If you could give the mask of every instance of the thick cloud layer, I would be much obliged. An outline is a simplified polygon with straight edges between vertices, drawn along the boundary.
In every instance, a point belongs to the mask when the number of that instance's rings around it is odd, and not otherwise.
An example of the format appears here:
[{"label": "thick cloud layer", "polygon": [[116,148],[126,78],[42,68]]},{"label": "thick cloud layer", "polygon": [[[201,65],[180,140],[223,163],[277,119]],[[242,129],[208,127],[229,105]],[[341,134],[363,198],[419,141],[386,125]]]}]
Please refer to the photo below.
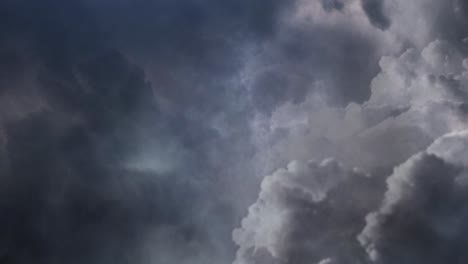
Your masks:
[{"label": "thick cloud layer", "polygon": [[[223,263],[240,263],[331,263],[404,262],[411,258],[425,259],[416,252],[439,247],[439,241],[421,246],[419,234],[398,238],[389,237],[389,229],[412,228],[414,224],[463,218],[463,177],[455,173],[465,170],[463,132],[466,128],[468,68],[466,39],[468,5],[462,0],[437,1],[373,0],[205,0],[135,0],[82,0],[60,1],[5,0],[0,3],[0,234],[0,263]],[[364,218],[369,213],[385,218],[402,217],[387,206],[424,213],[425,218],[406,217],[414,222],[395,226]],[[411,202],[420,196],[432,201],[433,189],[440,193],[440,200],[453,204],[454,212],[448,215]],[[405,178],[422,187],[390,202],[385,194],[405,188],[403,183],[385,184],[390,179]],[[466,260],[458,248],[434,250],[433,260],[441,260],[447,253],[452,263]],[[400,249],[393,247],[403,239],[415,247],[415,256],[404,254],[397,260]],[[453,245],[463,239],[464,228],[461,224],[458,236],[432,236]],[[232,242],[231,234],[252,202],[254,203]],[[426,177],[447,184],[437,189],[425,184]],[[392,171],[400,162],[402,170]],[[448,174],[443,179],[436,171]],[[313,159],[324,162],[302,162]]]},{"label": "thick cloud layer", "polygon": [[[384,56],[379,60],[380,72],[371,80],[369,99],[363,103],[351,103],[344,107],[330,105],[321,94],[309,93],[302,102],[285,104],[279,107],[268,117],[258,115],[253,123],[254,137],[260,148],[258,154],[261,167],[266,173],[291,159],[304,160],[312,158],[320,160],[331,156],[340,161],[344,170],[358,166],[367,172],[368,178],[357,175],[347,177],[348,186],[343,189],[339,183],[320,202],[297,198],[297,191],[271,188],[264,190],[276,173],[264,178],[258,200],[253,204],[240,229],[234,231],[234,239],[239,246],[236,263],[358,263],[465,263],[467,258],[462,248],[467,236],[465,223],[466,201],[466,131],[466,117],[467,79],[466,48],[463,43],[465,7],[461,1],[450,1],[425,5],[424,1],[403,2],[399,1],[359,1],[363,11],[374,26],[390,39],[394,37],[401,41],[402,51],[390,56]],[[409,21],[412,16],[431,23],[418,26],[419,33],[411,34],[401,21]],[[365,202],[347,204],[342,201],[352,201],[356,194],[363,194]],[[275,186],[287,186],[290,177],[276,178]],[[309,208],[317,208],[318,204],[331,206],[322,214]],[[292,216],[278,213],[268,214],[272,207],[283,212],[297,212]],[[359,3],[349,0],[343,10],[351,10]],[[448,19],[438,19],[441,14],[453,16]],[[265,193],[273,193],[268,196],[277,199],[264,199]],[[314,179],[313,173],[302,177]],[[363,184],[363,178],[373,184]],[[340,171],[329,178],[339,177]],[[268,243],[274,243],[273,251]],[[345,224],[340,221],[347,216]],[[395,10],[404,10],[397,14]]]},{"label": "thick cloud layer", "polygon": [[[183,87],[194,95],[186,94],[177,86],[165,88],[161,93],[150,84],[142,69],[130,63],[126,57],[130,50],[120,50],[120,44],[106,39],[110,34],[95,16],[100,10],[81,1],[37,1],[5,1],[0,4],[1,19],[1,93],[2,111],[0,119],[1,143],[1,222],[0,259],[6,263],[181,263],[228,263],[232,254],[230,232],[234,225],[236,204],[230,200],[228,171],[222,164],[237,156],[240,163],[249,157],[249,146],[241,143],[238,147],[228,147],[234,140],[227,139],[247,137],[247,133],[235,116],[240,110],[229,116],[238,125],[226,135],[215,129],[215,117],[202,114],[224,105],[214,97],[206,103],[199,102],[205,96],[193,86]],[[191,75],[198,79],[196,70],[184,71],[167,66],[177,80]],[[168,104],[181,105],[178,113],[157,100],[172,100]],[[207,193],[205,189],[225,189],[225,195]],[[172,89],[177,91],[175,95],[163,97],[160,93],[170,94]],[[210,79],[199,80],[199,85],[209,84]],[[228,101],[229,97],[222,92],[222,101]],[[236,169],[234,165],[228,169],[232,174]],[[204,116],[208,122],[198,122]]]},{"label": "thick cloud layer", "polygon": [[345,108],[331,106],[323,102],[322,98],[311,95],[301,104],[290,104],[282,106],[269,118],[259,117],[254,124],[254,129],[258,134],[258,143],[261,147],[260,156],[266,171],[290,158],[302,160],[310,158],[321,159],[332,156],[351,166],[356,166],[371,170],[380,167],[391,167],[404,161],[415,153],[424,149],[435,139],[449,132],[465,128],[466,112],[465,108],[467,75],[467,70],[464,65],[463,54],[447,41],[437,40],[430,43],[420,51],[414,48],[407,50],[398,56],[387,56],[382,58],[379,63],[381,71],[371,82],[371,97],[362,104],[351,103]]},{"label": "thick cloud layer", "polygon": [[260,263],[336,263],[357,263],[367,259],[364,251],[355,238],[364,225],[364,217],[367,211],[377,205],[379,200],[372,199],[383,189],[378,181],[363,173],[358,170],[347,170],[334,160],[325,160],[320,163],[312,161],[305,163],[297,161],[291,162],[286,169],[281,169],[264,178],[258,200],[250,207],[248,216],[243,219],[241,228],[234,230],[233,236],[235,241],[240,245],[235,263],[239,264]]},{"label": "thick cloud layer", "polygon": [[466,243],[468,229],[466,223],[467,213],[467,186],[466,177],[467,169],[465,160],[467,156],[460,152],[460,148],[466,148],[467,132],[450,134],[439,139],[425,152],[416,155],[395,169],[394,173],[387,179],[388,188],[383,202],[378,211],[368,214],[366,227],[360,235],[359,239],[368,252],[371,259],[378,263],[442,263],[446,262],[463,263],[468,260],[468,256],[462,246]]}]

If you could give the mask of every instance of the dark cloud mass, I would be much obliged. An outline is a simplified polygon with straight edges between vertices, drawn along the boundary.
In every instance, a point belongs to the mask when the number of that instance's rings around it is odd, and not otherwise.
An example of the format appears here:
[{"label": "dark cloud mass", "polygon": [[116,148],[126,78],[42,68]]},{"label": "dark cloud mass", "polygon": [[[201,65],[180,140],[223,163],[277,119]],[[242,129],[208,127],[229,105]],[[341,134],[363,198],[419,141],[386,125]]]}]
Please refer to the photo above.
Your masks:
[{"label": "dark cloud mass", "polygon": [[[185,112],[177,115],[171,120],[167,113],[162,113],[154,97],[154,91],[141,69],[129,62],[115,44],[107,41],[108,37],[87,3],[75,1],[65,3],[60,1],[6,1],[1,3],[2,21],[1,37],[2,41],[2,102],[7,104],[1,118],[2,144],[2,233],[0,255],[3,263],[147,263],[157,261],[159,254],[149,255],[155,250],[164,251],[159,235],[164,243],[174,239],[173,248],[179,247],[180,253],[171,248],[166,249],[167,259],[160,262],[206,261],[195,255],[215,245],[216,235],[229,241],[229,225],[221,218],[230,216],[230,207],[222,201],[210,204],[200,202],[211,198],[201,192],[216,184],[213,174],[217,169],[210,163],[207,143],[202,142],[220,140],[213,130],[205,124],[190,125]],[[163,165],[170,168],[155,168],[149,172],[143,163],[127,167],[127,159],[142,152],[148,152],[153,155],[171,155]],[[189,152],[185,166],[176,172],[168,164],[185,152]],[[213,236],[200,222],[203,217],[220,217],[211,227],[218,228]],[[228,249],[229,242],[212,254],[213,262]],[[143,249],[153,239],[154,248]],[[205,213],[193,213],[196,208],[203,209]],[[173,151],[164,145],[177,146]],[[150,139],[140,143],[142,137]],[[187,126],[191,132],[185,132]]]},{"label": "dark cloud mass", "polygon": [[466,243],[467,230],[465,225],[466,219],[466,186],[457,182],[457,178],[460,174],[460,169],[452,164],[448,164],[436,156],[425,154],[420,154],[412,158],[396,169],[394,173],[388,180],[388,190],[386,194],[384,203],[378,212],[370,214],[367,219],[367,225],[360,237],[361,242],[365,245],[371,258],[379,263],[441,263],[445,262],[462,263],[467,260],[467,256],[461,245]]},{"label": "dark cloud mass", "polygon": [[463,247],[467,239],[466,216],[467,129],[468,67],[466,39],[468,35],[467,1],[341,0],[207,0],[95,0],[3,0],[0,7],[0,264],[45,263],[225,264],[282,263],[308,264],[355,263],[466,263]]},{"label": "dark cloud mass", "polygon": [[355,238],[365,224],[364,219],[366,212],[378,205],[379,199],[374,199],[383,188],[380,180],[370,177],[357,170],[346,171],[342,165],[333,160],[326,160],[319,164],[313,161],[306,163],[295,161],[291,162],[286,169],[281,169],[264,178],[258,199],[249,209],[249,214],[242,222],[242,228],[236,229],[233,234],[234,239],[240,246],[235,264],[263,263],[318,263],[323,260],[336,261],[340,263],[367,263],[367,256]]},{"label": "dark cloud mass", "polygon": [[322,7],[327,11],[331,11],[336,10],[340,11],[344,8],[344,4],[342,1],[338,0],[322,0],[321,3],[322,3]]},{"label": "dark cloud mass", "polygon": [[371,24],[382,30],[386,29],[390,26],[391,22],[384,12],[384,1],[382,0],[361,0],[362,6],[363,9],[368,17]]}]

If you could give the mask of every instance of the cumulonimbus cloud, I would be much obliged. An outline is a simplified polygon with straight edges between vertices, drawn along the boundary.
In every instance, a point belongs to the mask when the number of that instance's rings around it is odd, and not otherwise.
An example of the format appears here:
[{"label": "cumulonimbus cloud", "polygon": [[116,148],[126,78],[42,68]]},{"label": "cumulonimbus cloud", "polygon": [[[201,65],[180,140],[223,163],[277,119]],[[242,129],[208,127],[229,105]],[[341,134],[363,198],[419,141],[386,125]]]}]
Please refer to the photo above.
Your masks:
[{"label": "cumulonimbus cloud", "polygon": [[[465,177],[454,172],[465,169],[463,132],[466,128],[468,75],[467,70],[468,3],[461,0],[434,1],[418,0],[204,0],[114,0],[24,1],[0,0],[0,241],[0,263],[231,263],[238,245],[237,263],[365,263],[374,261],[397,262],[395,255],[402,254],[401,262],[426,258],[416,252],[440,247],[439,240],[428,246],[415,234],[405,237],[401,228],[416,230],[415,224],[428,225],[427,235],[445,240],[455,248],[432,250],[433,260],[466,260],[455,246],[461,235],[440,234],[428,223],[449,221],[462,234],[465,226],[453,224],[456,217],[464,217],[462,204]],[[415,201],[421,197],[431,201],[434,191],[440,192],[440,200],[453,205],[453,213],[446,215],[433,203],[422,209]],[[426,218],[407,217],[396,226],[378,220],[401,219],[400,213],[388,207],[424,214]],[[253,202],[232,243],[231,232]],[[394,246],[407,240],[413,255]],[[445,183],[440,189],[432,188],[431,181]],[[390,237],[390,228],[403,237]],[[407,190],[406,181],[419,187]],[[439,177],[446,170],[447,179]],[[384,193],[392,193],[392,201]]]},{"label": "cumulonimbus cloud", "polygon": [[[371,93],[368,100],[361,104],[353,103],[344,108],[328,105],[316,97],[311,96],[300,104],[288,104],[279,108],[268,118],[259,118],[255,126],[262,135],[272,133],[272,140],[258,139],[265,149],[263,157],[265,166],[284,163],[288,158],[299,159],[334,157],[342,163],[342,168],[361,167],[369,176],[350,175],[346,180],[330,189],[320,202],[296,198],[299,192],[270,188],[270,192],[283,198],[265,201],[262,194],[266,192],[263,188],[240,228],[233,235],[239,247],[236,263],[261,263],[265,256],[281,263],[423,263],[464,262],[468,257],[460,245],[464,244],[467,236],[466,217],[466,191],[467,115],[466,108],[468,73],[465,50],[461,46],[461,39],[434,39],[419,47],[422,38],[414,38],[414,45],[397,55],[381,57],[379,64],[381,70],[370,83]],[[355,201],[350,205],[342,202],[351,200],[357,194],[365,193],[365,203]],[[279,206],[282,212],[297,212],[294,217],[279,213],[262,214]],[[391,34],[399,32],[399,22],[388,24],[385,29]],[[324,205],[341,205],[321,211],[317,209]],[[270,236],[262,236],[272,245],[256,239],[264,233]],[[263,187],[272,180],[272,175],[265,177]],[[339,222],[345,215],[349,217],[346,225]],[[362,184],[363,179],[373,181],[374,185]],[[315,177],[313,172],[302,176],[311,179]],[[288,177],[278,178],[285,184],[289,181]],[[346,241],[348,247],[342,248],[340,241]],[[395,1],[393,8],[402,3]],[[280,201],[292,201],[286,205]],[[278,136],[277,131],[281,131],[282,136]]]},{"label": "cumulonimbus cloud", "polygon": [[394,170],[394,172],[387,180],[388,189],[381,205],[377,211],[370,213],[367,217],[367,225],[359,236],[359,240],[366,249],[371,259],[378,263],[440,263],[448,261],[455,262],[463,262],[468,260],[468,256],[462,246],[466,242],[468,231],[466,223],[467,216],[467,182],[466,151],[459,151],[466,148],[467,136],[466,130],[449,134],[438,139],[425,151],[415,155]]}]

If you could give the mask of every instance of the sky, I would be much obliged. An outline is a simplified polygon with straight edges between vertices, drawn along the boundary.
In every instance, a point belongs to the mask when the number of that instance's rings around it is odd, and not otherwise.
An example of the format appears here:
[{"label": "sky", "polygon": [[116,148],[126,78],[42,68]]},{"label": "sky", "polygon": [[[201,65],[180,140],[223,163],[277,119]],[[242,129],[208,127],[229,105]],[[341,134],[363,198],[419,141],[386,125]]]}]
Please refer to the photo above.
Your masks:
[{"label": "sky", "polygon": [[13,264],[412,264],[467,263],[468,223],[468,0],[41,0],[0,0],[0,263]]}]

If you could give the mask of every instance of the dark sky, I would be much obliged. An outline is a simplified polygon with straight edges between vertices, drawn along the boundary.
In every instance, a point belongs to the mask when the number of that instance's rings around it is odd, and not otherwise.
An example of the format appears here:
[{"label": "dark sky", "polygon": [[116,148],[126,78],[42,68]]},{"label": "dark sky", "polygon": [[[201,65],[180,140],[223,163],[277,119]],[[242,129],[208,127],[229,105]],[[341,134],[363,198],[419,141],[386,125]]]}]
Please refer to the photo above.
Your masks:
[{"label": "dark sky", "polygon": [[466,130],[468,90],[468,2],[464,0],[203,0],[0,0],[0,263],[11,264],[111,264],[245,264],[262,263],[303,264],[357,263],[398,264],[467,263],[468,257],[463,247],[468,240],[468,199],[466,195],[468,168],[468,134]]}]

